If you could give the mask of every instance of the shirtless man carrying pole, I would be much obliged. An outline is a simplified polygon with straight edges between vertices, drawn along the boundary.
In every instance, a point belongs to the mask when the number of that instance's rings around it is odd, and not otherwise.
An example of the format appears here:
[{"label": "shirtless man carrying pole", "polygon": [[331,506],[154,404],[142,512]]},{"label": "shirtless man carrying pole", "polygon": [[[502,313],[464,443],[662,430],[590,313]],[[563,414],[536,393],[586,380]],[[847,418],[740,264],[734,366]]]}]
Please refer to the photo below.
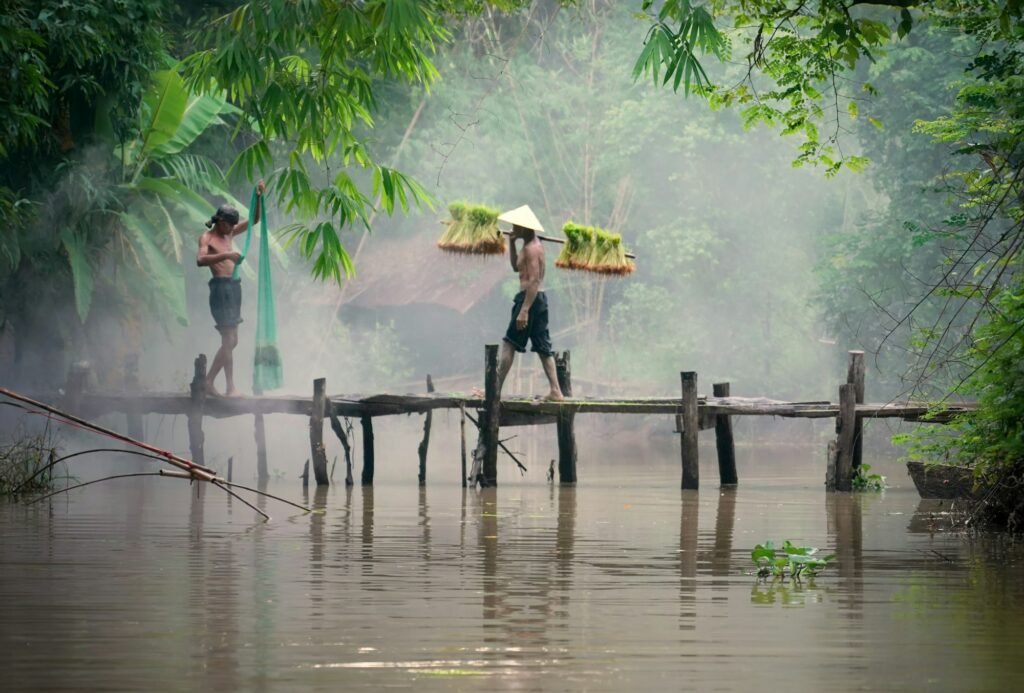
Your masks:
[{"label": "shirtless man carrying pole", "polygon": [[[234,267],[241,261],[241,254],[234,250],[232,238],[246,231],[249,225],[249,220],[239,221],[239,213],[234,207],[225,204],[220,206],[207,225],[208,230],[201,235],[198,245],[197,265],[209,267],[213,276],[209,283],[210,291],[210,307],[217,329],[221,335],[221,344],[211,364],[206,380],[206,390],[209,395],[219,396],[212,383],[222,369],[225,375],[227,396],[238,396],[233,377],[233,350],[238,342],[238,324],[243,321],[240,315],[241,303],[241,280],[233,278]],[[260,219],[263,192],[265,188],[264,181],[260,180],[257,186],[257,200],[253,218]]]},{"label": "shirtless man carrying pole", "polygon": [[[519,273],[520,289],[514,300],[509,326],[503,340],[498,365],[498,391],[499,397],[506,377],[512,365],[516,352],[525,353],[528,339],[531,343],[531,350],[538,354],[551,389],[546,400],[563,400],[557,379],[556,368],[548,326],[548,310],[547,299],[541,287],[545,272],[544,251],[540,240],[535,234],[544,230],[528,206],[524,206],[500,215],[499,220],[513,224],[509,242],[510,262],[513,270]],[[524,240],[522,250],[517,253],[516,244],[517,240]]]}]

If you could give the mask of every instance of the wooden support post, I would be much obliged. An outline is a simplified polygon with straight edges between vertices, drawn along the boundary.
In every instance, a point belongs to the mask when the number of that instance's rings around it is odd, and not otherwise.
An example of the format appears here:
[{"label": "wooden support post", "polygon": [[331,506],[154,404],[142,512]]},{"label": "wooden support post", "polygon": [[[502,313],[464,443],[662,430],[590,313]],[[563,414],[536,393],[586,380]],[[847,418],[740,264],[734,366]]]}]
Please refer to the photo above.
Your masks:
[{"label": "wooden support post", "polygon": [[330,400],[326,400],[326,405],[330,420],[332,429],[333,430],[343,446],[346,462],[346,471],[345,486],[350,487],[354,485],[352,470],[353,466],[352,463],[351,446],[347,435],[338,417]]},{"label": "wooden support post", "polygon": [[497,485],[497,457],[499,436],[500,406],[497,365],[498,355],[498,345],[485,345],[485,389],[484,408],[481,435],[484,447],[484,452],[481,487],[493,487]]},{"label": "wooden support post", "polygon": [[[557,435],[559,454],[559,478],[560,484],[575,484],[577,480],[577,450],[574,429],[575,413],[563,410],[559,412],[557,420]],[[566,397],[572,397],[571,368],[570,352],[568,350],[559,355],[555,356],[557,379],[562,394]]]},{"label": "wooden support post", "polygon": [[681,421],[683,429],[681,437],[682,479],[682,490],[695,490],[699,489],[698,426],[697,372],[681,372],[681,398],[682,404]]},{"label": "wooden support post", "polygon": [[194,376],[190,386],[191,403],[187,417],[191,460],[200,465],[205,465],[204,448],[205,435],[202,428],[206,394],[207,360],[205,354],[201,354],[194,360]]},{"label": "wooden support post", "polygon": [[254,435],[256,447],[257,475],[258,481],[264,482],[269,480],[269,476],[265,429],[264,414],[256,414],[254,417]]},{"label": "wooden support post", "polygon": [[853,465],[852,467],[856,414],[856,397],[855,386],[851,384],[842,384],[839,389],[839,414],[836,421],[837,439],[836,444],[835,491],[852,491]]},{"label": "wooden support post", "polygon": [[361,422],[363,437],[363,462],[361,478],[361,484],[364,486],[372,486],[374,477],[374,436],[372,418],[368,415],[361,416]]},{"label": "wooden support post", "polygon": [[329,481],[327,469],[327,461],[323,438],[323,424],[325,408],[325,378],[314,379],[314,389],[309,427],[312,465],[315,479],[318,486],[324,486],[329,485]]},{"label": "wooden support post", "polygon": [[[720,475],[720,485],[725,486],[736,486],[738,482],[733,434],[731,419],[728,415],[716,415],[715,423],[716,444]],[[713,383],[713,396],[717,398],[730,396],[730,383]]]},{"label": "wooden support post", "polygon": [[[418,481],[420,486],[424,486],[426,481],[426,464],[432,421],[432,409],[425,414],[423,437],[418,448],[419,462],[419,470]],[[435,391],[431,376],[428,374],[426,380],[428,394]]]},{"label": "wooden support post", "polygon": [[461,414],[460,421],[461,449],[461,487],[466,489],[468,480],[467,473],[467,455],[466,432],[466,415],[465,406],[464,402],[459,405]]},{"label": "wooden support post", "polygon": [[81,400],[86,388],[89,372],[89,366],[87,362],[79,361],[72,364],[68,374],[62,405],[63,410],[77,416],[82,416]]},{"label": "wooden support post", "polygon": [[[849,358],[847,383],[854,386],[856,404],[863,404],[865,400],[865,364],[863,351],[849,351]],[[863,420],[856,416],[853,435],[854,439],[852,461],[852,467],[854,471],[861,465],[863,455],[862,434]]]},{"label": "wooden support post", "polygon": [[[128,395],[137,395],[141,390],[139,378],[139,356],[136,352],[128,356],[125,363],[124,390]],[[141,415],[129,407],[129,411],[126,415],[126,426],[128,436],[136,440],[142,441],[144,437]]]},{"label": "wooden support post", "polygon": [[229,456],[227,464],[227,481],[230,482],[232,481],[233,473],[233,456]]}]

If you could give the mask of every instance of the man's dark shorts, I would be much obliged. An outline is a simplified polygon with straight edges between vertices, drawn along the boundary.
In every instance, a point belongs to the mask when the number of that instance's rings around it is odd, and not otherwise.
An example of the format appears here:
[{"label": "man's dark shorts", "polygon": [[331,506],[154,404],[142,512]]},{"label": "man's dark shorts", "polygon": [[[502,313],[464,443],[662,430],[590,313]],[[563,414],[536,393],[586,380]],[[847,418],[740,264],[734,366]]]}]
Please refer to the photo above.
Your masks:
[{"label": "man's dark shorts", "polygon": [[218,329],[236,327],[242,320],[240,313],[242,296],[241,283],[240,279],[233,279],[229,277],[214,277],[209,281],[210,293],[209,302],[212,315]]},{"label": "man's dark shorts", "polygon": [[516,319],[520,312],[525,298],[525,292],[521,291],[515,296],[510,321],[504,340],[513,345],[516,350],[521,353],[525,352],[528,338],[532,345],[531,350],[542,356],[553,356],[552,344],[548,328],[548,305],[546,296],[543,291],[538,293],[528,312],[528,323],[526,329],[520,331],[516,327]]}]

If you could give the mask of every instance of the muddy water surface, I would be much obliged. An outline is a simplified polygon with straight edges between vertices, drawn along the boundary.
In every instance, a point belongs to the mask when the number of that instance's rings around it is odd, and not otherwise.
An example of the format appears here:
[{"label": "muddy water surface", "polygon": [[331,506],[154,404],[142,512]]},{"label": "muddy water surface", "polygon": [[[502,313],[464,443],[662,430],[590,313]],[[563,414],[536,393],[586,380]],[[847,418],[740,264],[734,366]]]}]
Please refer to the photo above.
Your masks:
[{"label": "muddy water surface", "polygon": [[[203,496],[171,479],[144,479],[96,485],[35,506],[0,505],[0,669],[5,690],[587,690],[1015,690],[1024,672],[1024,551],[1001,540],[968,539],[940,531],[946,520],[921,500],[898,467],[875,464],[891,473],[893,486],[882,495],[826,495],[809,450],[776,455],[769,468],[748,460],[737,491],[719,492],[713,465],[702,470],[705,488],[698,493],[678,491],[679,469],[671,460],[647,461],[641,476],[616,463],[587,471],[575,490],[511,476],[495,492],[466,491],[439,478],[420,490],[414,481],[347,490],[339,485],[304,497],[321,512],[299,516],[274,501],[260,502],[274,521],[259,523],[251,510],[209,488]],[[802,584],[758,581],[751,573],[750,548],[764,539],[789,540],[837,553],[837,566]],[[297,483],[278,481],[269,490],[301,501]]]}]

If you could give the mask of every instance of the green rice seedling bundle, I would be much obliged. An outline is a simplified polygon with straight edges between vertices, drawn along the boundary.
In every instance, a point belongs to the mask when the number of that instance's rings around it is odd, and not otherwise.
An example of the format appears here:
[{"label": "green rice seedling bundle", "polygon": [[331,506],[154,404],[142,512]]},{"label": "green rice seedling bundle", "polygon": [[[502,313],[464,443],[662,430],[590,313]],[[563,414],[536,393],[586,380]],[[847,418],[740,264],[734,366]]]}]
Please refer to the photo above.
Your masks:
[{"label": "green rice seedling bundle", "polygon": [[628,275],[635,270],[635,265],[627,256],[627,252],[621,241],[621,235],[598,228],[579,225],[568,221],[562,228],[566,238],[561,254],[556,261],[556,266],[565,269],[574,269],[618,276]]},{"label": "green rice seedling bundle", "polygon": [[626,251],[619,234],[597,229],[595,235],[594,251],[591,257],[589,270],[604,274],[623,276],[631,274],[635,269],[635,265],[626,255]]},{"label": "green rice seedling bundle", "polygon": [[563,225],[563,232],[566,238],[562,250],[555,263],[557,267],[565,269],[586,269],[587,264],[593,243],[593,228],[576,224],[570,221]]},{"label": "green rice seedling bundle", "polygon": [[450,219],[447,223],[447,228],[438,242],[439,247],[450,252],[469,254],[503,254],[507,249],[507,241],[498,226],[498,210],[482,205],[475,205],[462,202],[454,202],[449,205]]}]

